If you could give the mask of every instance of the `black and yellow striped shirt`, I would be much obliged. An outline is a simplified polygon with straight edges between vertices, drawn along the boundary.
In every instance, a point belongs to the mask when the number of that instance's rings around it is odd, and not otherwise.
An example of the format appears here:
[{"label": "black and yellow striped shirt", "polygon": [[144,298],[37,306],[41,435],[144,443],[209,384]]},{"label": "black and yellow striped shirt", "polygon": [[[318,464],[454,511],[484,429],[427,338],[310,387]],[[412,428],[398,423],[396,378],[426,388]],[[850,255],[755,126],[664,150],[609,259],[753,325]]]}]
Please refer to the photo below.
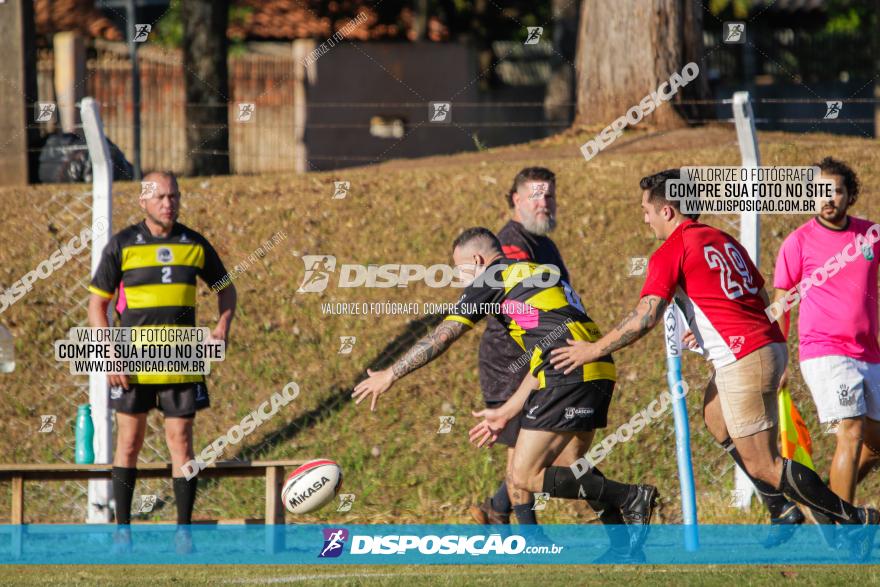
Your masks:
[{"label": "black and yellow striped shirt", "polygon": [[[118,290],[119,295],[116,307],[122,327],[195,327],[196,277],[202,278],[209,286],[215,284],[219,289],[231,282],[222,283],[226,270],[216,251],[203,236],[180,223],[176,223],[167,239],[153,236],[144,221],[126,228],[112,237],[104,249],[100,263],[88,291],[110,300]],[[131,382],[146,384],[195,382],[204,380],[202,375],[152,374],[132,375]]]},{"label": "black and yellow striped shirt", "polygon": [[[565,375],[550,364],[550,350],[568,345],[566,339],[594,342],[602,337],[599,328],[586,313],[578,296],[561,276],[559,270],[553,266],[508,259],[500,259],[493,262],[475,282],[466,288],[456,305],[456,310],[444,319],[460,322],[471,327],[490,312],[506,327],[508,333],[524,352],[522,359],[529,365],[529,370],[539,380],[539,388],[551,387],[601,379],[616,380],[616,370],[610,353]],[[519,369],[515,364],[508,369],[513,377]]]}]

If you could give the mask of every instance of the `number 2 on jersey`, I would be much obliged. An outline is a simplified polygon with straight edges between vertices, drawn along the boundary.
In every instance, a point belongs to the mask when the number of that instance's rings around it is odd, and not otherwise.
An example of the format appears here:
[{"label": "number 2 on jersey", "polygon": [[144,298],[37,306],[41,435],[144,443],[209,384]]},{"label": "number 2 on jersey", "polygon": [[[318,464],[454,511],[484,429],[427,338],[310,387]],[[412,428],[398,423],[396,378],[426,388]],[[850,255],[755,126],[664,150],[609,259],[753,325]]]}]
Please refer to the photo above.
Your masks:
[{"label": "number 2 on jersey", "polygon": [[161,270],[162,277],[161,279],[162,283],[172,283],[171,276],[171,267],[167,266],[163,266]]},{"label": "number 2 on jersey", "polygon": [[[705,245],[704,250],[704,258],[711,269],[716,269],[720,271],[720,280],[721,288],[729,299],[736,299],[742,296],[746,292],[753,294],[758,293],[758,288],[753,285],[754,279],[746,263],[739,250],[731,243],[725,243],[724,247],[726,258],[718,249],[711,245]],[[734,280],[733,275],[734,271],[740,276],[740,281]]]}]

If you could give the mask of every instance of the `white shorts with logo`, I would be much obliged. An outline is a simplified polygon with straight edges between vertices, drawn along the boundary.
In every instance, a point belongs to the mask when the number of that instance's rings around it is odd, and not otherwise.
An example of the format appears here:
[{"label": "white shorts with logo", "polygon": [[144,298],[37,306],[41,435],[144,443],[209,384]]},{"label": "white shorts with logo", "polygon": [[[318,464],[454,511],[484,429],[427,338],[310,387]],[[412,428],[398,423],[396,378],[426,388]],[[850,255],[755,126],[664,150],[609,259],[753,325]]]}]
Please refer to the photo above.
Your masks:
[{"label": "white shorts with logo", "polygon": [[817,408],[821,423],[866,415],[873,420],[880,420],[880,363],[870,363],[845,356],[833,355],[804,360],[800,364],[801,372],[809,388]]}]

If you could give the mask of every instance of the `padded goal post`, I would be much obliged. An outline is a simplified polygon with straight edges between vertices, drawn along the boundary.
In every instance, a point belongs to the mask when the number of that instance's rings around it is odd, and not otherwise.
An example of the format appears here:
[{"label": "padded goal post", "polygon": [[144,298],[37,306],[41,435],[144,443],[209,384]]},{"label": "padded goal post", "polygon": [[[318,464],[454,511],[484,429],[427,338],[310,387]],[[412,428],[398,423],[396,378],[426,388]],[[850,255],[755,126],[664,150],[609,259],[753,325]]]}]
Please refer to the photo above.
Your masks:
[{"label": "padded goal post", "polygon": [[[749,92],[741,91],[733,94],[732,105],[738,143],[741,155],[741,166],[754,168],[760,166],[760,155],[753,112],[751,104]],[[759,214],[753,211],[740,213],[740,242],[749,254],[756,268],[760,269],[760,223]],[[738,507],[745,509],[749,507],[755,488],[746,474],[739,466],[735,466],[735,491],[732,502]]]},{"label": "padded goal post", "polygon": [[[93,200],[92,204],[91,277],[97,269],[102,252],[112,233],[112,190],[113,172],[108,143],[105,136],[98,103],[92,98],[86,97],[80,103],[82,125],[92,166],[92,180]],[[103,373],[91,373],[89,377],[89,399],[94,429],[93,445],[96,464],[108,464],[112,462],[112,423],[109,405],[109,394],[107,376]],[[106,479],[89,479],[88,487],[87,523],[109,523],[111,519],[110,501],[112,494],[111,481]],[[112,325],[113,313],[112,307],[108,307],[108,323]]]},{"label": "padded goal post", "polygon": [[699,547],[694,477],[692,463],[688,413],[685,394],[687,390],[681,374],[683,344],[682,339],[685,330],[686,319],[674,301],[667,308],[664,314],[664,328],[667,362],[667,378],[673,411],[676,445],[676,456],[680,485],[682,516],[684,527],[684,543],[686,551],[696,551]]}]

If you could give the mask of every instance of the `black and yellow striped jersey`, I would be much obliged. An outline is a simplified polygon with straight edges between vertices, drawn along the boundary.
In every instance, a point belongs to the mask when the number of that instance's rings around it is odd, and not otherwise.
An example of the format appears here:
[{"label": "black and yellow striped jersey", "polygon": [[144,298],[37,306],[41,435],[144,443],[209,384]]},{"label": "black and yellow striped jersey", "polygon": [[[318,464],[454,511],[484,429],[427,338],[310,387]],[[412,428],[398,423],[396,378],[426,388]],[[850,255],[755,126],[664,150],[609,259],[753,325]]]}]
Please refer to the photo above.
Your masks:
[{"label": "black and yellow striped jersey", "polygon": [[[479,348],[479,375],[484,401],[489,402],[504,402],[515,392],[528,369],[528,365],[518,360],[523,354],[522,350],[507,333],[507,329],[498,320],[491,318],[487,323]],[[561,255],[555,243],[548,237],[530,233],[520,222],[511,219],[497,234],[505,257],[519,261],[527,261],[545,264],[551,264],[559,268],[561,277],[564,281],[571,283]],[[513,377],[508,366],[515,361],[519,369]]]},{"label": "black and yellow striped jersey", "polygon": [[[493,262],[463,293],[456,304],[455,310],[444,319],[460,322],[471,327],[486,315],[494,315],[506,328],[508,333],[524,352],[521,359],[529,365],[529,370],[539,381],[539,388],[551,387],[601,379],[616,380],[616,370],[610,354],[565,375],[550,364],[550,350],[568,345],[566,339],[594,342],[600,338],[602,333],[585,311],[577,294],[561,276],[558,268],[548,265],[502,258]],[[521,372],[515,361],[508,369],[512,377]]]},{"label": "black and yellow striped jersey", "polygon": [[[110,300],[118,289],[116,309],[123,327],[195,327],[196,277],[200,277],[209,285],[225,286],[232,282],[221,283],[227,272],[216,251],[203,236],[182,224],[176,222],[168,238],[154,237],[143,222],[126,228],[113,236],[105,247],[98,267],[88,291]],[[130,378],[132,382],[146,384],[203,381],[202,375],[141,374]]]}]

